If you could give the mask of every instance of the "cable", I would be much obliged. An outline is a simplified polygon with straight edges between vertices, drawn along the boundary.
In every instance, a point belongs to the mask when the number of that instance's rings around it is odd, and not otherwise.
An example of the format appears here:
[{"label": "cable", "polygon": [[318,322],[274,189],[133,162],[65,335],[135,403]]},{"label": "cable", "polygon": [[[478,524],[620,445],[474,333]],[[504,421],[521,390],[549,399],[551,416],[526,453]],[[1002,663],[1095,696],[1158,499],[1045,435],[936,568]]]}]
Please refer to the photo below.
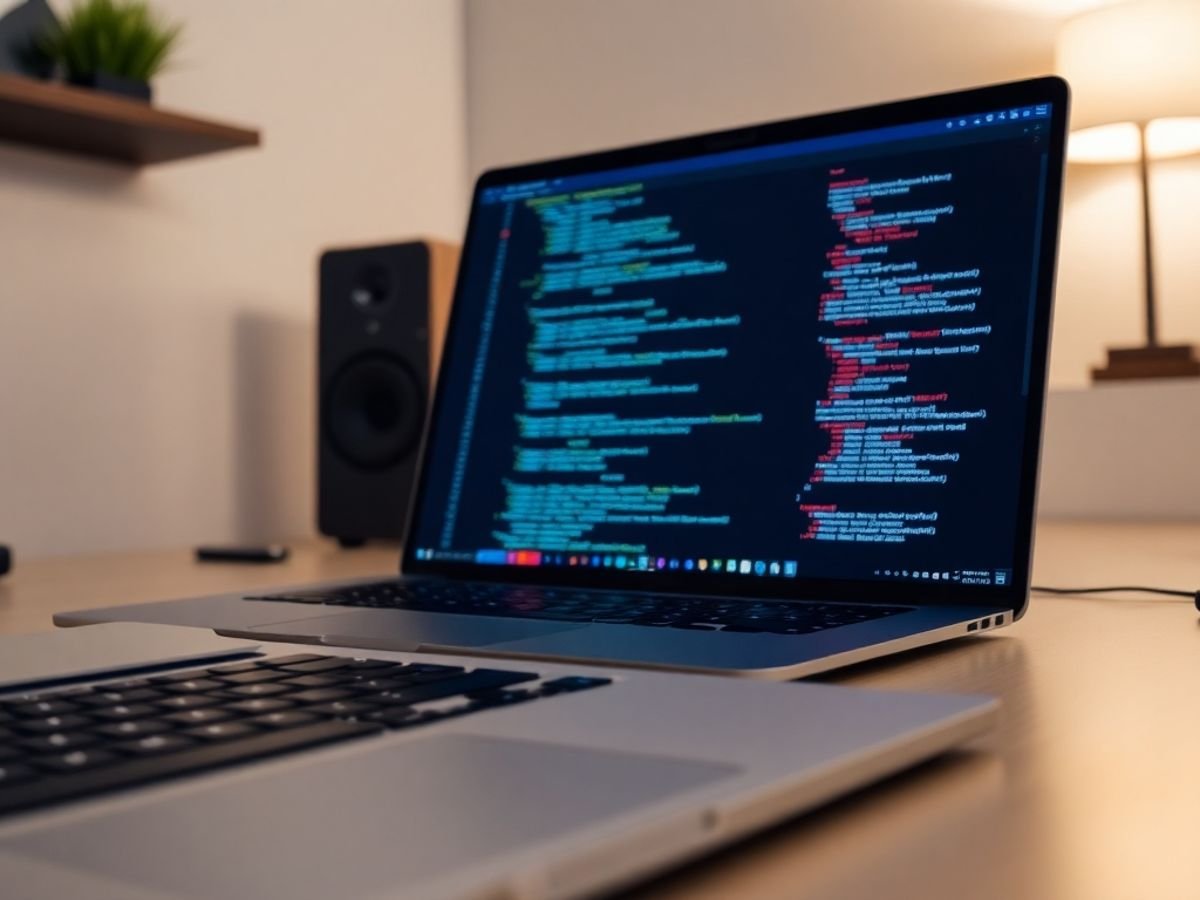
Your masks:
[{"label": "cable", "polygon": [[1200,608],[1200,590],[1192,591],[1142,586],[1115,586],[1071,588],[1040,586],[1035,585],[1030,589],[1035,592],[1060,595],[1100,594],[1104,593],[1127,592],[1149,593],[1154,594],[1188,598],[1194,600]]}]

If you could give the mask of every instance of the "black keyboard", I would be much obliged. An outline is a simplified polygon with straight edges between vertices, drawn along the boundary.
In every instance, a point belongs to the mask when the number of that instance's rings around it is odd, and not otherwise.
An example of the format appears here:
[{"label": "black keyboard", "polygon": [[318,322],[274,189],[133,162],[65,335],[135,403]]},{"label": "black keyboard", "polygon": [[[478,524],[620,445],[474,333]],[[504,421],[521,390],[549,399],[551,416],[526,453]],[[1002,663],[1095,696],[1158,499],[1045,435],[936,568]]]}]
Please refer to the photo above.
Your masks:
[{"label": "black keyboard", "polygon": [[326,591],[306,591],[248,596],[246,600],[295,602],[339,606],[397,609],[608,624],[619,624],[730,632],[799,635],[874,620],[909,611],[911,607],[837,603],[790,602],[684,596],[636,594],[459,582],[420,581],[404,582],[393,580]]},{"label": "black keyboard", "polygon": [[0,698],[0,814],[334,742],[428,724],[456,716],[610,684],[612,679],[570,675],[543,681],[533,672],[414,663],[404,664],[382,660],[305,654],[235,663],[162,675]]}]

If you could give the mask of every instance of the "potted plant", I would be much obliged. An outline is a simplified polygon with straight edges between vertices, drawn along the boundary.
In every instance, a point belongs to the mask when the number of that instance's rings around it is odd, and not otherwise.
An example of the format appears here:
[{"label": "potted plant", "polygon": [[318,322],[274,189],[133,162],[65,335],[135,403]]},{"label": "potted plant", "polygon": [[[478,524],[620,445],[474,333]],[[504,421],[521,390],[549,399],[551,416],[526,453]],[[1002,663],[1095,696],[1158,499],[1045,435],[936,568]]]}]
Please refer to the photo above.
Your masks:
[{"label": "potted plant", "polygon": [[149,102],[151,98],[150,79],[162,69],[176,44],[181,25],[164,23],[155,16],[143,0],[84,0],[70,10],[64,20],[49,31],[42,43],[43,52],[61,66],[69,83],[120,94]]}]

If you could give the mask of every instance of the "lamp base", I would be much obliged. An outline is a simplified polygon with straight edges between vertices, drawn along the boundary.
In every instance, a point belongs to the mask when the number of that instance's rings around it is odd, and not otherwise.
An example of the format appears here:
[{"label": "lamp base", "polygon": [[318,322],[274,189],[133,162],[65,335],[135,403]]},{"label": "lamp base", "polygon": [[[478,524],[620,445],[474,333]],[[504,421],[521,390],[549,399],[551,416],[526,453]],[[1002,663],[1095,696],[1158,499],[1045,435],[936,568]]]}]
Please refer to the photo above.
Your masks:
[{"label": "lamp base", "polygon": [[1150,378],[1200,377],[1200,364],[1191,345],[1172,345],[1168,346],[1147,346],[1132,348],[1109,348],[1107,366],[1091,370],[1094,381],[1103,381]]}]

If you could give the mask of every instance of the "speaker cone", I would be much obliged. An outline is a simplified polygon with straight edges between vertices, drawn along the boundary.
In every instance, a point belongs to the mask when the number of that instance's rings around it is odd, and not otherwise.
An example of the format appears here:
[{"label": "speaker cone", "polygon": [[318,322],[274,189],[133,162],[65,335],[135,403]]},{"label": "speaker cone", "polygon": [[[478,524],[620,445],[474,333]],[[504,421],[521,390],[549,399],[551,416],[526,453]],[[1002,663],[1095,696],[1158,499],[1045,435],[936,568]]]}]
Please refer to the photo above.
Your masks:
[{"label": "speaker cone", "polygon": [[419,379],[411,368],[397,357],[381,354],[359,356],[347,363],[332,380],[326,400],[325,429],[334,448],[348,463],[364,468],[383,468],[394,464],[411,451],[419,436],[424,416],[425,400]]}]

